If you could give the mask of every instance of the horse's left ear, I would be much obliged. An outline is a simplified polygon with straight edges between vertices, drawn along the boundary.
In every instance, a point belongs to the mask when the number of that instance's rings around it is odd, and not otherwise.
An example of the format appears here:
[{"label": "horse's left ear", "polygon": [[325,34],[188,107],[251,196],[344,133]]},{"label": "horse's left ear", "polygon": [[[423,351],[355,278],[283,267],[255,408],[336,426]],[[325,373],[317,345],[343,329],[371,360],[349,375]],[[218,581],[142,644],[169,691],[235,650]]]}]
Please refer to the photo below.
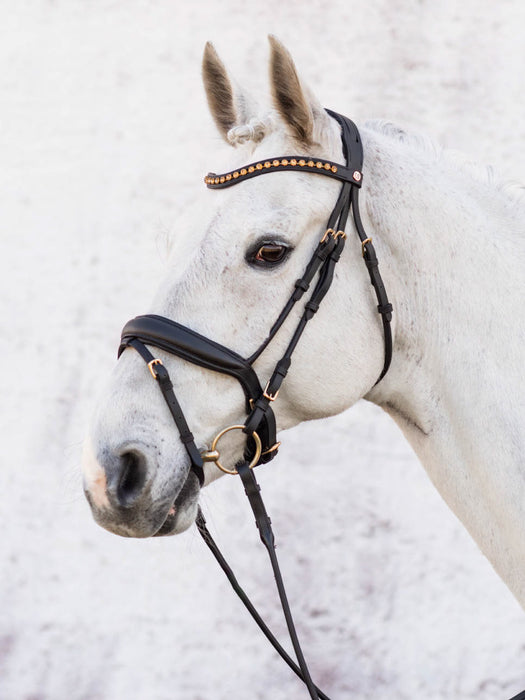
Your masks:
[{"label": "horse's left ear", "polygon": [[315,142],[316,127],[320,126],[319,122],[326,122],[328,118],[327,114],[318,101],[302,83],[298,75],[292,58],[288,51],[275,36],[269,34],[270,50],[270,81],[274,105],[290,129],[294,137],[307,146]]}]

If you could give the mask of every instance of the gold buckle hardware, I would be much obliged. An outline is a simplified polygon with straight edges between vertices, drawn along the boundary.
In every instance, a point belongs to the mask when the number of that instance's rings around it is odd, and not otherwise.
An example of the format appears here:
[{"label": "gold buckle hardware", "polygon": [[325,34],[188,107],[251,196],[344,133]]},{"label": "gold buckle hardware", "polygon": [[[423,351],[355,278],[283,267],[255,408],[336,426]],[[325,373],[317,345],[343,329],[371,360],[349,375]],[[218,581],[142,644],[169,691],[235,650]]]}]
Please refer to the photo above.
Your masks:
[{"label": "gold buckle hardware", "polygon": [[328,228],[325,232],[323,236],[320,241],[320,243],[324,243],[328,237],[329,236],[334,234],[334,230],[332,228]]},{"label": "gold buckle hardware", "polygon": [[[220,462],[220,453],[216,448],[219,441],[225,434],[233,430],[244,430],[245,426],[243,425],[232,425],[219,432],[212,442],[210,450],[201,452],[201,457],[204,462],[214,462],[219,469],[225,473],[235,475],[238,473],[236,469],[229,469],[223,466]],[[255,431],[251,433],[255,443],[255,454],[248,466],[251,469],[257,465],[262,453],[262,443],[258,434]]]},{"label": "gold buckle hardware", "polygon": [[277,450],[281,446],[281,442],[277,442],[271,447],[263,452],[262,451],[262,455],[266,455],[271,453]]},{"label": "gold buckle hardware", "polygon": [[340,230],[336,232],[338,233],[333,234],[334,239],[336,240],[340,237],[344,239],[348,238],[347,237],[346,231]]},{"label": "gold buckle hardware", "polygon": [[363,258],[365,255],[365,247],[367,243],[372,243],[372,237],[368,237],[361,243],[362,248],[362,252]]},{"label": "gold buckle hardware", "polygon": [[270,379],[267,383],[265,388],[263,392],[263,396],[268,400],[271,402],[275,401],[275,400],[278,396],[280,389],[279,389],[274,393],[276,394],[268,394],[268,388],[270,383]]},{"label": "gold buckle hardware", "polygon": [[149,370],[152,375],[154,379],[157,379],[157,374],[155,373],[154,366],[158,364],[159,365],[163,365],[162,361],[158,358],[154,358],[154,359],[147,363]]}]

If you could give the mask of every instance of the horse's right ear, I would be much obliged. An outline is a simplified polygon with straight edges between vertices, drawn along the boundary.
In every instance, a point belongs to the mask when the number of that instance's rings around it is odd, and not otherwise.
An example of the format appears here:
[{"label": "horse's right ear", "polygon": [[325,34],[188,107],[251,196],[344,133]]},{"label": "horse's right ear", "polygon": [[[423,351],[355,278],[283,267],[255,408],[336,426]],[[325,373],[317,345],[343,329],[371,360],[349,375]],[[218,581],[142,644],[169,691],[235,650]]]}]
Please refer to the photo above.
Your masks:
[{"label": "horse's right ear", "polygon": [[238,103],[243,101],[235,98],[232,83],[224,66],[212,44],[207,42],[204,51],[202,66],[202,73],[205,90],[210,111],[220,133],[223,138],[227,140],[228,131],[242,122],[243,115],[238,113]]}]

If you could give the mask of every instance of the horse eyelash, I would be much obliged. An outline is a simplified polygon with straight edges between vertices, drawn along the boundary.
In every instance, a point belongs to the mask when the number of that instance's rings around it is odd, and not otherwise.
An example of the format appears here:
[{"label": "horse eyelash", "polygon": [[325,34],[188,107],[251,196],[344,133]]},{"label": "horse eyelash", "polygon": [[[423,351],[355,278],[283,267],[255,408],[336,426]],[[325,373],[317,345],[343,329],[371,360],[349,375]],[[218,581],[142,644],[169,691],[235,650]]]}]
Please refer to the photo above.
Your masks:
[{"label": "horse eyelash", "polygon": [[[251,265],[269,269],[285,262],[292,252],[293,252],[294,248],[289,242],[279,239],[264,238],[254,243],[247,252],[245,256],[245,261]],[[260,249],[265,246],[282,246],[286,249],[283,258],[275,263],[270,263],[255,260]]]}]

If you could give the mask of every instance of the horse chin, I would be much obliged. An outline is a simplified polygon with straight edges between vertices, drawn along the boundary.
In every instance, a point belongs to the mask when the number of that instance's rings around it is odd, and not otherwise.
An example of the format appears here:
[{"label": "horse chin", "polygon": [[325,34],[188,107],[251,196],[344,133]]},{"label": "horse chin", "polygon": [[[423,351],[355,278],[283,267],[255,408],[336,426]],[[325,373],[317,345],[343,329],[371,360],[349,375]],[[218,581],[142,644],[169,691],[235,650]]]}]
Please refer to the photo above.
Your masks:
[{"label": "horse chin", "polygon": [[159,529],[154,535],[155,537],[173,535],[181,533],[188,529],[194,523],[197,514],[198,498],[200,487],[197,477],[190,471],[186,480],[178,496],[169,510],[165,520]]}]

